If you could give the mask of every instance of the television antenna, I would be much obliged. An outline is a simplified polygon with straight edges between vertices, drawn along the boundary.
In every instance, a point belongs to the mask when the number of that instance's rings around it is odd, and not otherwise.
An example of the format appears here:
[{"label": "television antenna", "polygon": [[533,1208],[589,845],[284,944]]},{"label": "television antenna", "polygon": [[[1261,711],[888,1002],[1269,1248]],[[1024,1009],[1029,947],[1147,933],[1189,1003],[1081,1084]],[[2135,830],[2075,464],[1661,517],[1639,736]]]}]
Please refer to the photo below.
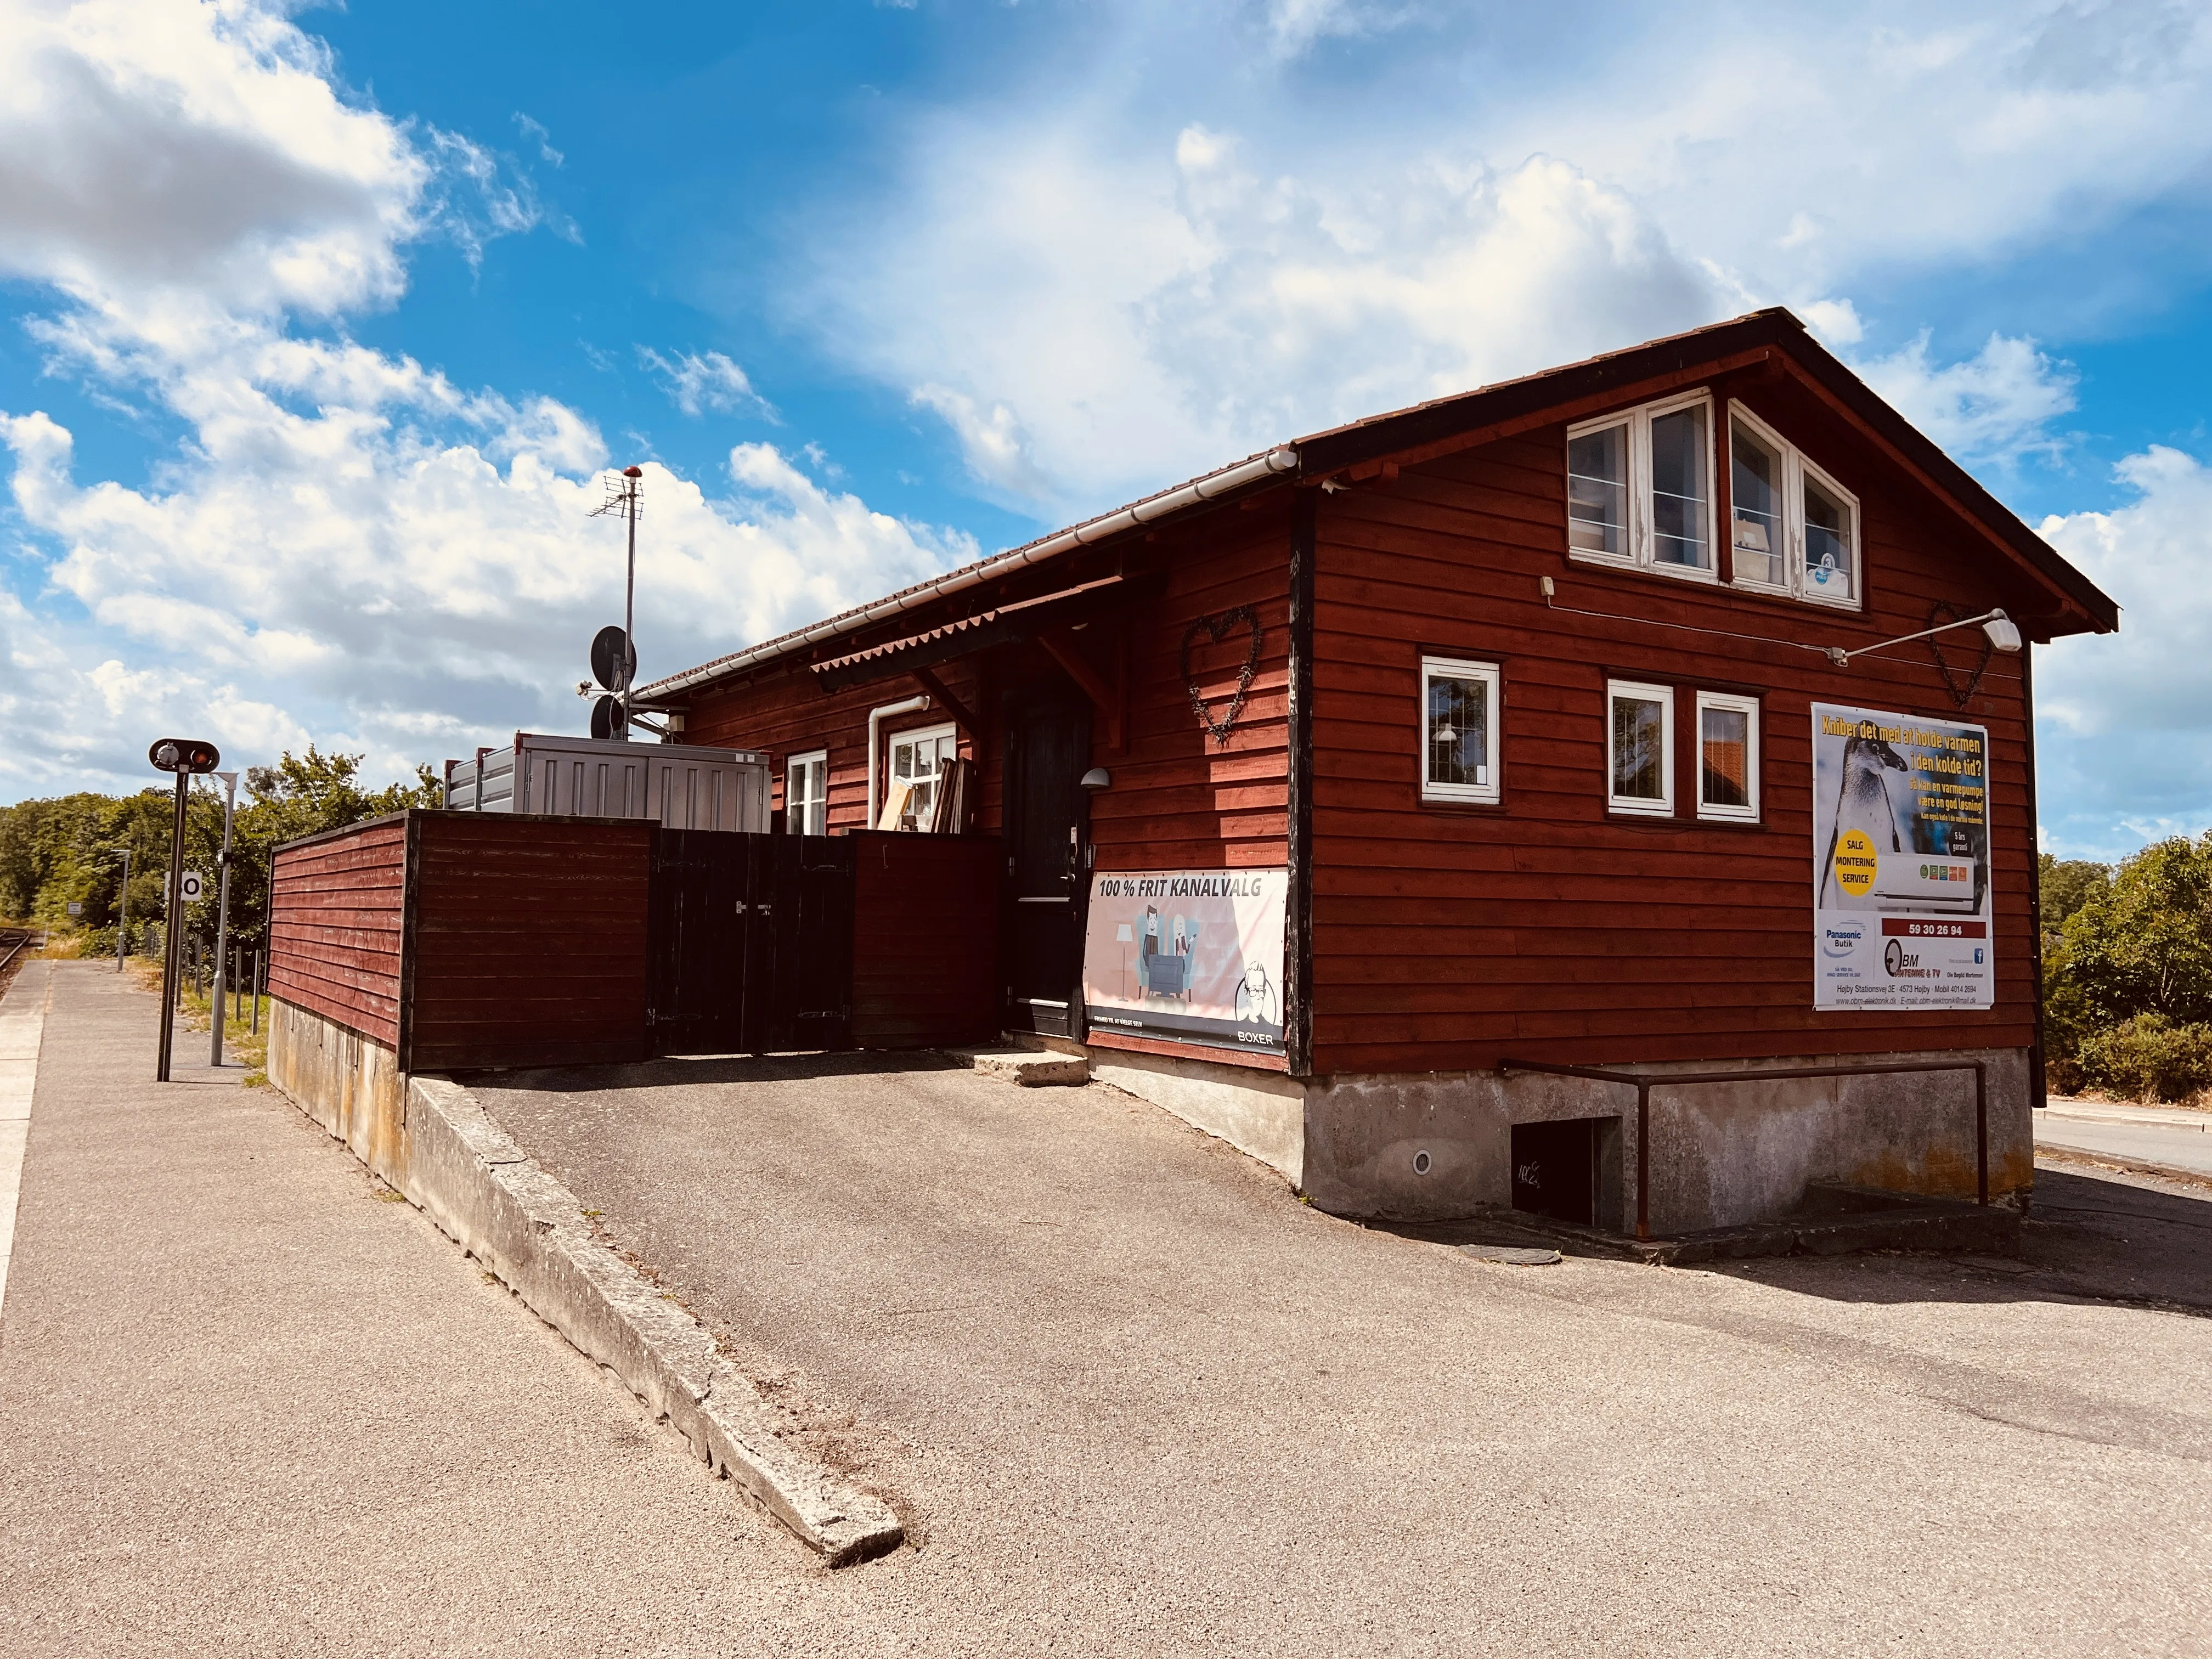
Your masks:
[{"label": "television antenna", "polygon": [[601,504],[589,516],[617,516],[628,521],[628,555],[622,659],[628,669],[619,686],[611,686],[616,700],[608,735],[627,738],[631,710],[630,679],[635,666],[634,599],[635,566],[636,528],[642,507],[642,467],[635,465],[605,477],[605,496]]}]

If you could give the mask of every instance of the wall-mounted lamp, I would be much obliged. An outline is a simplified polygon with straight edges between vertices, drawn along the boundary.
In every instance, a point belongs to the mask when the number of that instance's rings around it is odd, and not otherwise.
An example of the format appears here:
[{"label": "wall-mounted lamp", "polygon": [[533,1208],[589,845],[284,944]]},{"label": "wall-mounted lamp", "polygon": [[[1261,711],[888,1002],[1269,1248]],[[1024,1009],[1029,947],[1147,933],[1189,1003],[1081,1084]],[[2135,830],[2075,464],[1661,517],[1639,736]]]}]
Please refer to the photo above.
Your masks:
[{"label": "wall-mounted lamp", "polygon": [[1083,775],[1079,781],[1079,787],[1087,791],[1099,791],[1110,787],[1112,780],[1109,769],[1103,768],[1092,768]]},{"label": "wall-mounted lamp", "polygon": [[1850,651],[1832,647],[1826,649],[1830,662],[1837,667],[1846,666],[1853,658],[1897,645],[1961,628],[1981,624],[1990,646],[1996,651],[2015,654],[2022,649],[2022,637],[2017,627],[2001,608],[1981,614]]}]

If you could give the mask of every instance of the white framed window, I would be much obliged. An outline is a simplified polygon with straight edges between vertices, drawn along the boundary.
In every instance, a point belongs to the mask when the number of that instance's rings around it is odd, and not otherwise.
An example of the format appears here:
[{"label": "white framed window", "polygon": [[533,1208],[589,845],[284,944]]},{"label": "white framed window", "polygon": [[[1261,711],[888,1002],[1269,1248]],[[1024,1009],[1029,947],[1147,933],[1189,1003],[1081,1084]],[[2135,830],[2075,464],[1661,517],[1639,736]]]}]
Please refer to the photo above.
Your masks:
[{"label": "white framed window", "polygon": [[1499,671],[1497,665],[1424,656],[1421,665],[1423,721],[1422,799],[1497,805],[1501,799],[1499,762]]},{"label": "white framed window", "polygon": [[1695,696],[1697,730],[1697,817],[1710,821],[1758,822],[1759,815],[1759,705],[1756,698],[1701,690]]},{"label": "white framed window", "polygon": [[1731,496],[1730,538],[1735,585],[1851,609],[1860,605],[1861,534],[1857,499],[1740,403],[1731,402],[1729,411]]},{"label": "white framed window", "polygon": [[957,758],[957,727],[948,724],[927,729],[894,733],[890,737],[886,797],[878,808],[882,816],[888,817],[894,802],[899,804],[896,828],[905,830],[927,830],[930,823],[939,786],[939,763]]},{"label": "white framed window", "polygon": [[1607,682],[1608,808],[1614,812],[1670,817],[1674,811],[1674,690],[1670,687],[1616,680]]},{"label": "white framed window", "polygon": [[1569,427],[1567,462],[1570,556],[1579,559],[1648,569],[1709,581],[1718,578],[1713,508],[1714,449],[1712,404],[1708,392],[1699,391]]},{"label": "white framed window", "polygon": [[819,750],[787,757],[785,790],[786,826],[787,833],[818,836],[827,834],[826,816],[828,796],[828,751]]}]

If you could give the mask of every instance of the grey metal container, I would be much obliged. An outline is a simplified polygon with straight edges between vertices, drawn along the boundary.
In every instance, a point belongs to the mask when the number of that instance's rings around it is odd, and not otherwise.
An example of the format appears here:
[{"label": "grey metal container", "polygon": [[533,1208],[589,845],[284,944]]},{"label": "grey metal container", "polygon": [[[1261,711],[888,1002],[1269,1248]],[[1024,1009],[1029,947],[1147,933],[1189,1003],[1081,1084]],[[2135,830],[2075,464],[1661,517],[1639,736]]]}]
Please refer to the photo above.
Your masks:
[{"label": "grey metal container", "polygon": [[512,748],[480,750],[474,760],[446,762],[445,795],[448,810],[622,817],[651,820],[670,828],[765,833],[769,828],[769,757],[761,751],[518,733]]}]

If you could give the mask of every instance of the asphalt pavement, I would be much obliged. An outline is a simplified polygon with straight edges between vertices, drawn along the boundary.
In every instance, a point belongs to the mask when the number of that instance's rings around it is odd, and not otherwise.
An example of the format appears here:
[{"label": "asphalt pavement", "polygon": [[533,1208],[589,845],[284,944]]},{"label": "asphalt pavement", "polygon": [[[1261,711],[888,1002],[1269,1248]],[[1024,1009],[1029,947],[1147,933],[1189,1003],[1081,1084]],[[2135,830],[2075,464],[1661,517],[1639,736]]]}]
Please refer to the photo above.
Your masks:
[{"label": "asphalt pavement", "polygon": [[489,1109],[771,1388],[816,1422],[820,1448],[896,1504],[920,1544],[836,1582],[812,1602],[836,1629],[860,1607],[900,1602],[915,1612],[898,1651],[1197,1653],[2203,1653],[2212,1650],[2212,1203],[2191,1190],[2045,1171],[2021,1259],[1798,1258],[1708,1273],[1572,1258],[1554,1267],[1508,1267],[1314,1212],[1269,1172],[1164,1114],[1107,1088],[1018,1090],[929,1060],[722,1060],[478,1080]]},{"label": "asphalt pavement", "polygon": [[[152,1084],[155,999],[94,964],[57,963],[40,1050],[10,1272],[0,1314],[0,1652],[7,1655],[710,1654],[819,1651],[795,1632],[789,1604],[823,1574],[804,1549],[693,1460],[597,1366],[584,1359],[281,1097],[201,1066]],[[0,1017],[45,993],[50,965],[37,963],[10,988]]]},{"label": "asphalt pavement", "polygon": [[2212,1202],[2157,1182],[2047,1174],[2024,1261],[1789,1261],[1711,1273],[1588,1261],[1511,1268],[1320,1215],[1238,1153],[1110,1089],[1022,1091],[922,1060],[700,1063],[500,1080],[485,1102],[805,1422],[817,1448],[899,1505],[915,1545],[833,1574],[707,1473],[623,1394],[280,1097],[205,1069],[151,1085],[152,999],[96,968],[61,963],[16,985],[0,1014],[50,986],[0,1337],[0,1651],[15,1654],[1509,1654],[2204,1653],[2212,1644],[2203,1591],[2212,1561],[2212,1307],[2203,1298]]}]

